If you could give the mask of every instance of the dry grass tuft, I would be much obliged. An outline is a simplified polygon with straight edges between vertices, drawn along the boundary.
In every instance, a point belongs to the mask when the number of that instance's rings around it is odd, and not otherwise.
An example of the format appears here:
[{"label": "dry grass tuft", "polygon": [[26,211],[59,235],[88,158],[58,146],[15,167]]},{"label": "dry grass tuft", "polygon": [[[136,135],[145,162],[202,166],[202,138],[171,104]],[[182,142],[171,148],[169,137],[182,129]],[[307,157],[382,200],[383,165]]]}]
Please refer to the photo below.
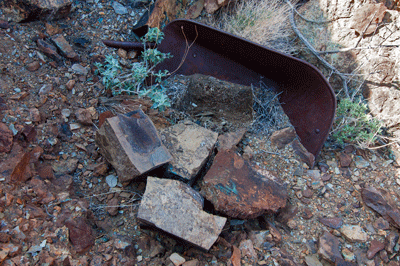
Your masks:
[{"label": "dry grass tuft", "polygon": [[243,0],[234,4],[233,8],[229,6],[222,10],[219,15],[211,18],[209,22],[212,26],[241,37],[282,52],[290,54],[294,53],[296,50],[291,37],[293,31],[290,26],[289,17],[290,7],[285,3],[279,0]]}]

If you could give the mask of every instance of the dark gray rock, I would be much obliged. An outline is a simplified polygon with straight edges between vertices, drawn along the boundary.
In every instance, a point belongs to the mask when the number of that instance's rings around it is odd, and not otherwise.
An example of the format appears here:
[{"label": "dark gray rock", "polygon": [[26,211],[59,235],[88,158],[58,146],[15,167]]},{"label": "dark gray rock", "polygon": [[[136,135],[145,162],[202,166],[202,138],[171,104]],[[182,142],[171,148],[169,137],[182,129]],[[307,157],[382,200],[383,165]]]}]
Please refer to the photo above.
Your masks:
[{"label": "dark gray rock", "polygon": [[172,156],[162,143],[158,135],[156,128],[148,116],[139,109],[126,115],[119,115],[111,118],[107,118],[101,127],[97,132],[95,139],[100,151],[107,161],[112,164],[118,174],[119,181],[124,182],[129,181],[172,160]]}]

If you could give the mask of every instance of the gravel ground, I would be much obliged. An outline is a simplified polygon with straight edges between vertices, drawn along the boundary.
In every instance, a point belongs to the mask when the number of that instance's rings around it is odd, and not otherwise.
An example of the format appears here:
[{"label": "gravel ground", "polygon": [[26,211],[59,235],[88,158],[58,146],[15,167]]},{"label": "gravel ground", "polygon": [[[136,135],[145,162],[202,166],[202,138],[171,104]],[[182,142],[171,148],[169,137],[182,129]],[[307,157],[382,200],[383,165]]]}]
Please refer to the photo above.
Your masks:
[{"label": "gravel ground", "polygon": [[[109,100],[110,94],[105,91],[94,71],[94,64],[110,54],[119,58],[116,50],[105,47],[100,41],[104,39],[127,40],[132,38],[131,28],[144,10],[129,8],[126,15],[117,15],[110,2],[104,1],[93,3],[77,1],[67,19],[50,22],[35,21],[23,23],[10,22],[8,28],[0,30],[0,100],[1,136],[14,144],[0,154],[0,246],[0,265],[13,265],[175,265],[174,252],[186,259],[185,265],[246,265],[333,265],[335,260],[324,254],[335,247],[334,243],[327,245],[319,238],[328,231],[338,240],[339,254],[346,262],[361,265],[399,265],[398,231],[395,223],[383,218],[364,204],[361,194],[364,188],[371,186],[386,191],[393,202],[394,214],[398,212],[400,177],[400,167],[393,159],[389,149],[364,151],[350,146],[340,150],[327,144],[322,150],[315,167],[311,169],[295,154],[291,145],[279,150],[270,145],[269,134],[248,132],[240,144],[240,150],[248,154],[258,170],[268,170],[280,177],[288,187],[288,207],[277,214],[268,214],[252,220],[229,219],[219,239],[209,251],[203,251],[190,246],[178,239],[137,223],[136,216],[141,197],[145,189],[145,180],[123,187],[119,184],[111,189],[106,179],[117,175],[99,153],[93,140],[99,125],[99,114],[106,110],[125,112],[141,106],[159,129],[188,116],[183,113],[168,111],[160,113],[152,109],[149,101],[132,97]],[[36,39],[46,40],[56,33],[61,33],[79,56],[79,61],[62,58],[60,62],[44,55],[38,47]],[[377,244],[373,240],[383,243],[383,249],[371,258],[367,253],[369,247]],[[345,229],[351,225],[361,227],[362,231],[353,230],[349,233]],[[0,17],[6,17],[5,10],[0,12]]]}]

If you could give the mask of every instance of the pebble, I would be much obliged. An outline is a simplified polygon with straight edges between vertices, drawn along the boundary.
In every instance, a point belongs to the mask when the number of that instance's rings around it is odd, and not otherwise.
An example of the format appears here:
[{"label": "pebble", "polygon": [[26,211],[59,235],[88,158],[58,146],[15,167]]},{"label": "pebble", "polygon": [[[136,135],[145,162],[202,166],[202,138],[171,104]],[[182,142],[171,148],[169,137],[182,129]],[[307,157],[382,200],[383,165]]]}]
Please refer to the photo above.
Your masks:
[{"label": "pebble", "polygon": [[71,68],[72,71],[77,74],[80,75],[86,76],[88,73],[88,69],[79,64],[75,63],[77,64],[73,64]]},{"label": "pebble", "polygon": [[116,186],[118,182],[118,178],[114,175],[108,175],[106,178],[106,183],[110,186],[108,187],[112,188]]},{"label": "pebble", "polygon": [[347,248],[343,248],[341,252],[343,256],[346,261],[350,261],[354,262],[356,258],[354,253],[350,250]]},{"label": "pebble", "polygon": [[355,166],[360,169],[368,167],[370,164],[369,162],[365,160],[362,156],[356,156],[355,159]]},{"label": "pebble", "polygon": [[128,11],[126,7],[119,3],[115,1],[114,1],[112,5],[113,8],[115,12],[116,13],[120,15],[123,15],[128,13]]},{"label": "pebble", "polygon": [[324,225],[334,229],[338,229],[342,226],[343,222],[344,221],[340,218],[336,217],[321,217],[318,219],[320,223],[324,224]]},{"label": "pebble", "polygon": [[173,263],[175,266],[179,266],[186,262],[186,260],[181,256],[177,253],[173,253],[169,258]]},{"label": "pebble", "polygon": [[35,61],[26,65],[27,70],[32,72],[37,71],[40,67],[40,63],[37,61]]},{"label": "pebble", "polygon": [[39,93],[39,95],[46,95],[52,91],[53,90],[53,86],[51,84],[48,84],[44,85],[40,88]]}]

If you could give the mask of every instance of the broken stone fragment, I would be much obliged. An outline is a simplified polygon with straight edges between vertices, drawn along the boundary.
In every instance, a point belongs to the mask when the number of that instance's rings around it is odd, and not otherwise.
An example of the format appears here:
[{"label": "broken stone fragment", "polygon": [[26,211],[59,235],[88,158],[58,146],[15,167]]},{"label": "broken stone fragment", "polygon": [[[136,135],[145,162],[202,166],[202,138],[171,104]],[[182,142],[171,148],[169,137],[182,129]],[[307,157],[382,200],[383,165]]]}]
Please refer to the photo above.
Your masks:
[{"label": "broken stone fragment", "polygon": [[12,131],[8,128],[6,124],[2,123],[0,123],[0,153],[3,152],[10,152],[12,147],[13,141],[13,136]]},{"label": "broken stone fragment", "polygon": [[281,208],[285,207],[287,198],[287,190],[285,185],[281,184],[279,180],[268,171],[261,173],[252,168],[249,162],[245,160],[233,151],[222,150],[217,154],[211,167],[204,178],[201,187],[201,192],[214,206],[217,210],[233,218],[246,219],[254,218],[263,214],[268,211],[276,212]]},{"label": "broken stone fragment", "polygon": [[388,221],[397,228],[400,228],[400,211],[392,201],[389,194],[385,191],[381,189],[379,190],[375,188],[371,187],[367,187],[362,190],[361,195],[364,202],[367,206],[371,208],[376,212],[380,214],[384,219]]},{"label": "broken stone fragment", "polygon": [[95,139],[101,153],[112,166],[116,169],[118,176],[120,182],[124,182],[129,181],[145,173],[169,162],[172,160],[172,156],[162,143],[158,135],[157,131],[149,117],[144,114],[142,110],[138,109],[125,115],[119,115],[111,118],[107,118],[100,129],[96,134]]},{"label": "broken stone fragment", "polygon": [[138,213],[138,219],[145,223],[153,225],[159,229],[185,240],[195,245],[204,249],[209,250],[220,234],[226,222],[226,218],[209,214],[203,211],[203,199],[200,194],[184,183],[176,180],[162,179],[148,176],[146,189],[141,202]]},{"label": "broken stone fragment", "polygon": [[75,248],[78,253],[83,252],[90,248],[94,243],[94,238],[92,230],[90,226],[88,225],[87,220],[82,217],[74,217],[76,218],[71,218],[66,221],[65,224],[68,228],[69,232],[69,238],[72,244]]},{"label": "broken stone fragment", "polygon": [[57,47],[61,52],[62,55],[74,61],[78,61],[79,60],[79,56],[76,53],[71,46],[63,36],[64,35],[58,35],[51,38],[52,41]]},{"label": "broken stone fragment", "polygon": [[178,176],[184,180],[192,184],[195,178],[208,159],[217,141],[218,134],[212,131],[188,121],[165,129],[160,132],[163,143],[171,153],[173,157],[173,159],[168,170],[171,173]]},{"label": "broken stone fragment", "polygon": [[227,150],[234,149],[239,143],[243,137],[247,130],[246,128],[241,128],[233,132],[229,132],[221,135],[218,137],[219,147],[218,145],[218,150]]},{"label": "broken stone fragment", "polygon": [[334,263],[337,261],[342,261],[343,259],[339,249],[339,242],[338,238],[334,236],[330,233],[326,231],[320,236],[319,241],[319,243],[318,254],[323,258],[328,261],[332,263]]},{"label": "broken stone fragment", "polygon": [[37,19],[40,20],[52,20],[64,18],[68,16],[70,12],[72,4],[72,0],[20,0],[18,1],[6,1],[10,7],[14,9],[13,16],[14,20],[17,22],[28,19],[33,20]]},{"label": "broken stone fragment", "polygon": [[292,142],[296,137],[296,133],[293,127],[288,127],[274,132],[273,133],[270,138],[271,142],[271,145],[275,146],[279,149],[283,149],[286,145]]}]

